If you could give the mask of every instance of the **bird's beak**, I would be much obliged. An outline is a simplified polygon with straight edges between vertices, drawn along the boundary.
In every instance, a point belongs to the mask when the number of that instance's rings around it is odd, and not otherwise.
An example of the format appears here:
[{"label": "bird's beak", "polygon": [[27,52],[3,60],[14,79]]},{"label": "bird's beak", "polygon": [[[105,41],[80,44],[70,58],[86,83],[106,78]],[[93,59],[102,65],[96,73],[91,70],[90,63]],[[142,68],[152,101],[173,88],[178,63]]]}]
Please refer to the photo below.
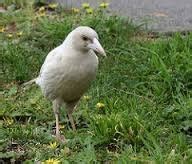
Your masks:
[{"label": "bird's beak", "polygon": [[97,53],[105,57],[106,57],[106,54],[103,48],[99,42],[96,38],[94,38],[92,43],[89,44],[88,47]]}]

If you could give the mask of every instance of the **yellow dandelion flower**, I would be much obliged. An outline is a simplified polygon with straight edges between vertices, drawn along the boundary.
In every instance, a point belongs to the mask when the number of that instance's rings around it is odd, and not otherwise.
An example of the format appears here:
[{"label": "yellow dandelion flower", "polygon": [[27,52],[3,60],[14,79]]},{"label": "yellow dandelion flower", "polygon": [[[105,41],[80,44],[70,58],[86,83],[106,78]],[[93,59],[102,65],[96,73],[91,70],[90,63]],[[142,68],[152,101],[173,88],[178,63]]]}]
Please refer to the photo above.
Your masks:
[{"label": "yellow dandelion flower", "polygon": [[45,11],[45,7],[43,6],[39,8],[39,12],[44,12]]},{"label": "yellow dandelion flower", "polygon": [[60,164],[61,162],[57,159],[49,159],[44,162],[41,163],[45,164]]},{"label": "yellow dandelion flower", "polygon": [[89,3],[83,3],[82,6],[85,10],[86,9],[90,8],[90,7]]},{"label": "yellow dandelion flower", "polygon": [[14,36],[11,34],[7,34],[8,39],[9,38],[12,38]]},{"label": "yellow dandelion flower", "polygon": [[102,2],[100,5],[100,8],[107,8],[109,5],[109,3]]},{"label": "yellow dandelion flower", "polygon": [[0,33],[1,33],[5,32],[5,28],[4,27],[0,27]]},{"label": "yellow dandelion flower", "polygon": [[79,13],[81,11],[77,8],[72,8],[72,12],[75,13]]},{"label": "yellow dandelion flower", "polygon": [[90,100],[91,97],[89,96],[83,96],[83,99],[87,101]]},{"label": "yellow dandelion flower", "polygon": [[56,3],[52,3],[47,6],[52,9],[56,9],[58,6],[58,4]]},{"label": "yellow dandelion flower", "polygon": [[64,129],[66,127],[63,125],[59,125],[60,130],[61,129]]},{"label": "yellow dandelion flower", "polygon": [[105,104],[104,104],[100,102],[96,104],[96,107],[99,109],[101,109],[105,107]]},{"label": "yellow dandelion flower", "polygon": [[19,36],[19,37],[23,35],[23,32],[21,31],[19,32],[17,32],[17,36]]},{"label": "yellow dandelion flower", "polygon": [[40,12],[38,16],[41,17],[45,16],[46,15],[45,12],[42,12],[41,14]]},{"label": "yellow dandelion flower", "polygon": [[12,125],[14,122],[14,120],[10,117],[11,118],[7,117],[5,118],[3,118],[6,125]]},{"label": "yellow dandelion flower", "polygon": [[86,11],[87,14],[92,14],[93,13],[93,9],[91,8],[87,8]]},{"label": "yellow dandelion flower", "polygon": [[50,142],[50,145],[49,143],[48,148],[52,149],[56,149],[58,145],[57,144],[56,142]]}]

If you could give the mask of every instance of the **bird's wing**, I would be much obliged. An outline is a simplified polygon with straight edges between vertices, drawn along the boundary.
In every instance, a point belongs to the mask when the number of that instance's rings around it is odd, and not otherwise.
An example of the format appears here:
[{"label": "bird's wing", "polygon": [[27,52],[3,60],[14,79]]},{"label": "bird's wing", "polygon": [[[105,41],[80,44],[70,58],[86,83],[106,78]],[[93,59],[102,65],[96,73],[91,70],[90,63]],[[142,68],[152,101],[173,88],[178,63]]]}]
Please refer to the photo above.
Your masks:
[{"label": "bird's wing", "polygon": [[61,74],[62,74],[63,70],[62,71],[61,67],[63,63],[62,62],[62,55],[64,55],[63,49],[62,46],[59,46],[51,51],[47,56],[44,63],[41,68],[40,73],[36,81],[36,82],[41,88],[43,92],[46,97],[54,97],[54,93],[58,82]]},{"label": "bird's wing", "polygon": [[25,87],[29,85],[30,85],[35,82],[37,84],[41,86],[42,76],[42,75],[46,70],[49,71],[48,67],[49,68],[52,69],[52,67],[50,66],[58,65],[61,60],[59,59],[61,59],[62,51],[62,46],[58,46],[58,47],[52,50],[47,56],[45,60],[43,65],[42,66],[40,70],[39,76],[38,77],[33,79],[29,81],[24,83],[22,86]]},{"label": "bird's wing", "polygon": [[40,70],[40,72],[39,76],[41,76],[41,75],[44,71],[48,69],[48,66],[52,66],[57,65],[61,62],[61,59],[63,51],[62,46],[59,46],[57,47],[50,52],[49,53],[46,58]]}]

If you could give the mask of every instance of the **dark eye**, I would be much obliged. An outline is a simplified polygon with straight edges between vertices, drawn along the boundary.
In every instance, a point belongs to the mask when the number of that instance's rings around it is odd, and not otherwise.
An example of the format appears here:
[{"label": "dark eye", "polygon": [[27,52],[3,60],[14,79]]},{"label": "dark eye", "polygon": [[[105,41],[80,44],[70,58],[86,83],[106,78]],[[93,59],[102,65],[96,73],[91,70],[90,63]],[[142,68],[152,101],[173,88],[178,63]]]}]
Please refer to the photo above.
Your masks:
[{"label": "dark eye", "polygon": [[82,36],[82,40],[85,41],[89,40],[88,39],[86,36]]}]

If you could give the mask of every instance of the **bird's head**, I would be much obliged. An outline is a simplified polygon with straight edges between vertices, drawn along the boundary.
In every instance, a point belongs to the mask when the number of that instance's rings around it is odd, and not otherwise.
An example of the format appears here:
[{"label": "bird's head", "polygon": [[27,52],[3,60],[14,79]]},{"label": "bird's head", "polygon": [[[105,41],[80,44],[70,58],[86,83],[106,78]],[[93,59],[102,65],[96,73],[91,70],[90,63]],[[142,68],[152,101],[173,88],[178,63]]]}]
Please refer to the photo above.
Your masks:
[{"label": "bird's head", "polygon": [[78,27],[71,32],[72,41],[72,45],[75,49],[86,52],[86,51],[93,50],[97,55],[106,56],[106,54],[103,48],[99,42],[98,39],[98,35],[92,28],[85,26],[82,26]]}]

